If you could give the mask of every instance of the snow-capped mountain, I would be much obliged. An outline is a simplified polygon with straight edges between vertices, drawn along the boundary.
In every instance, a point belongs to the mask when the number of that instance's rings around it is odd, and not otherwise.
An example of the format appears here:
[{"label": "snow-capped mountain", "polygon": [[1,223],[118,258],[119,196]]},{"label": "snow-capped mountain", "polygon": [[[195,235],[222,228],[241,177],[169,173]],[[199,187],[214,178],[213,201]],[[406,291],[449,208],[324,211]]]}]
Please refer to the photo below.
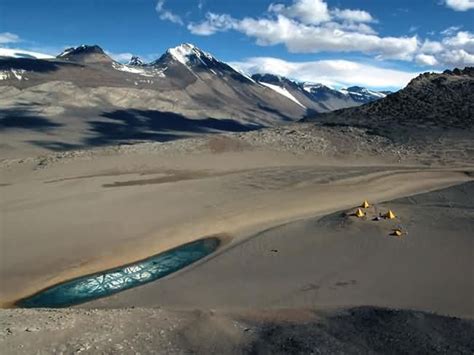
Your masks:
[{"label": "snow-capped mountain", "polygon": [[[50,127],[65,134],[56,133],[59,142],[50,142],[51,135],[42,136],[36,142],[52,149],[82,145],[93,145],[126,142],[133,140],[167,140],[176,135],[180,136],[205,132],[247,130],[299,120],[311,113],[327,111],[360,104],[366,97],[381,95],[361,88],[349,88],[345,93],[318,84],[300,83],[281,77],[269,75],[256,75],[252,78],[190,43],[186,43],[169,49],[158,59],[150,63],[145,63],[137,57],[132,58],[129,63],[123,64],[113,60],[98,45],[83,45],[66,49],[56,57],[47,59],[25,58],[0,58],[0,99],[3,105],[15,111],[15,118],[28,107],[28,115],[45,116],[55,122]],[[82,141],[69,141],[69,131],[78,129],[82,129],[77,135]]]},{"label": "snow-capped mountain", "polygon": [[[298,120],[305,116],[306,109],[289,98],[265,87],[206,52],[190,44],[184,44],[168,49],[160,58],[150,63],[144,63],[139,58],[134,58],[127,64],[118,63],[108,56],[103,49],[95,45],[83,45],[66,49],[55,58],[47,60],[12,58],[0,61],[0,97],[2,92],[15,92],[15,102],[35,100],[35,108],[54,111],[69,117],[78,116],[78,123],[96,116],[101,121],[114,111],[121,111],[119,119],[145,111],[158,119],[161,113],[172,113],[182,118],[175,118],[175,123],[167,122],[166,125],[174,127],[185,124],[187,128],[196,126],[186,121],[205,119],[207,124],[222,130],[243,130],[272,125],[287,121]],[[130,136],[149,136],[152,129],[148,129],[148,133],[139,134],[134,128],[120,134],[121,139],[126,139]],[[144,118],[137,118],[134,122],[138,124]]]},{"label": "snow-capped mountain", "polygon": [[342,89],[338,91],[350,96],[353,100],[361,103],[365,103],[369,102],[386,97],[388,92],[381,92],[368,89],[363,87],[357,86],[353,86]]},{"label": "snow-capped mountain", "polygon": [[251,77],[259,83],[279,92],[284,95],[289,97],[294,101],[311,111],[320,112],[326,112],[348,107],[356,106],[382,98],[386,96],[386,92],[379,92],[356,86],[350,87],[346,89],[336,90],[327,86],[317,83],[299,82],[281,76],[270,74],[255,74]]},{"label": "snow-capped mountain", "polygon": [[171,69],[173,67],[184,68],[190,73],[197,75],[205,73],[215,76],[220,76],[222,77],[229,76],[234,80],[248,84],[255,84],[255,82],[248,76],[238,71],[229,65],[217,59],[209,53],[208,53],[189,43],[185,43],[169,49],[159,58],[150,64],[151,66]]}]

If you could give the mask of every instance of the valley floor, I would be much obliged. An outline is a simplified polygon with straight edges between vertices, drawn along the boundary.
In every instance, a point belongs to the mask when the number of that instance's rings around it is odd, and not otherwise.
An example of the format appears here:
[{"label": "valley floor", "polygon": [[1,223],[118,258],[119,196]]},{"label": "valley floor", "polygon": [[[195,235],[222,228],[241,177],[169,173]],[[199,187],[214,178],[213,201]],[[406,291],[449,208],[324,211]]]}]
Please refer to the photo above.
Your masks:
[{"label": "valley floor", "polygon": [[[390,347],[395,352],[472,352],[473,296],[472,260],[474,221],[474,169],[472,151],[453,145],[449,156],[423,151],[413,153],[352,131],[346,134],[308,137],[303,150],[300,136],[297,147],[277,143],[283,133],[289,143],[292,135],[308,135],[288,128],[265,135],[261,131],[156,144],[152,143],[56,154],[32,158],[9,159],[1,161],[1,227],[0,300],[5,308],[13,305],[15,301],[62,281],[135,261],[205,236],[222,236],[227,242],[213,255],[185,269],[155,282],[66,310],[1,310],[0,315],[0,346],[13,352],[69,352],[73,351],[170,352],[308,352],[311,348],[326,352],[379,352]],[[397,214],[397,220],[358,219],[348,214],[366,198],[374,205],[367,210],[369,218],[390,208]],[[409,233],[399,238],[389,235],[395,227]],[[328,154],[315,154],[317,145]]]}]

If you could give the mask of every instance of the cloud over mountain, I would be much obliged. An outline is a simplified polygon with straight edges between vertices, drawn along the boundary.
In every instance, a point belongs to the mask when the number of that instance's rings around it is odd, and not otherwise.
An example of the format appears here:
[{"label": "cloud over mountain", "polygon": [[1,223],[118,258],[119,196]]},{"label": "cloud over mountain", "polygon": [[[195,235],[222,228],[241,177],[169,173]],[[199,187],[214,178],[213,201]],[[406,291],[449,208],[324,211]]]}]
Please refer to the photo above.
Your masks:
[{"label": "cloud over mountain", "polygon": [[[350,9],[330,8],[324,0],[294,0],[291,4],[272,3],[264,14],[258,17],[245,17],[238,19],[229,14],[223,14],[207,12],[203,21],[190,23],[186,26],[192,34],[207,36],[217,33],[231,30],[240,32],[253,39],[261,46],[285,45],[289,52],[296,53],[318,53],[323,52],[360,53],[372,56],[380,60],[394,60],[411,61],[423,66],[462,66],[474,64],[473,34],[468,31],[460,31],[459,27],[443,31],[441,40],[435,41],[420,38],[416,35],[404,36],[383,36],[377,33],[372,25],[378,21],[368,12],[360,9]],[[458,8],[468,8],[471,2],[465,4],[460,0],[453,0],[449,2],[459,4]]]},{"label": "cloud over mountain", "polygon": [[231,65],[249,73],[268,73],[280,75],[301,81],[321,83],[330,86],[339,86],[360,85],[373,88],[398,88],[404,86],[419,73],[384,68],[371,65],[358,63],[354,61],[342,60],[324,60],[304,62],[292,62],[270,57],[257,57],[248,59],[243,61],[230,63]]}]

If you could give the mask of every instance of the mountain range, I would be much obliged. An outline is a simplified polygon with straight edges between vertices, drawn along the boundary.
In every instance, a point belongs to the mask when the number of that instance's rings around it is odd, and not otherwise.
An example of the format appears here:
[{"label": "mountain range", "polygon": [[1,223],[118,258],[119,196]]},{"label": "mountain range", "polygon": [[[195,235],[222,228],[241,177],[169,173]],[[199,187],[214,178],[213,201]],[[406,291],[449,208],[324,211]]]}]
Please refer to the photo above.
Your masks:
[{"label": "mountain range", "polygon": [[84,45],[67,49],[54,58],[36,58],[33,53],[0,52],[0,132],[8,132],[8,141],[2,145],[5,150],[12,149],[17,143],[49,150],[59,150],[151,140],[164,141],[197,134],[224,131],[245,131],[302,120],[324,125],[365,127],[376,133],[397,138],[403,136],[404,132],[418,128],[420,132],[427,128],[473,128],[474,81],[472,68],[457,69],[440,74],[426,73],[414,79],[403,89],[395,93],[373,91],[365,88],[354,86],[338,90],[316,83],[300,82],[272,74],[257,74],[249,76],[191,44],[183,44],[168,50],[154,62],[146,63],[137,57],[132,57],[128,64],[117,63],[98,46]]},{"label": "mountain range", "polygon": [[308,114],[316,112],[317,113],[327,112],[335,110],[359,105],[386,97],[391,92],[381,91],[383,92],[374,91],[358,86],[354,86],[339,90],[336,90],[322,84],[296,81],[280,76],[269,74],[255,74],[251,76],[255,81],[272,89],[291,99],[306,109]]},{"label": "mountain range", "polygon": [[[201,118],[205,117],[234,119],[240,122],[261,125],[270,125],[280,122],[300,119],[310,112],[325,112],[340,108],[354,106],[383,97],[384,93],[373,92],[363,88],[354,87],[338,91],[318,84],[300,83],[288,79],[267,74],[250,77],[191,44],[183,44],[174,48],[169,48],[159,59],[147,64],[138,57],[132,57],[128,64],[122,64],[113,60],[98,46],[83,45],[65,50],[55,58],[35,58],[31,55],[16,52],[4,53],[0,60],[0,86],[11,86],[22,91],[17,93],[20,101],[26,92],[33,88],[39,104],[49,105],[53,104],[63,107],[81,105],[74,97],[94,96],[93,101],[83,102],[84,106],[89,107],[95,102],[94,106],[163,110],[185,115],[190,118]],[[98,95],[94,92],[104,87],[111,88]],[[72,95],[63,95],[64,91]]]}]

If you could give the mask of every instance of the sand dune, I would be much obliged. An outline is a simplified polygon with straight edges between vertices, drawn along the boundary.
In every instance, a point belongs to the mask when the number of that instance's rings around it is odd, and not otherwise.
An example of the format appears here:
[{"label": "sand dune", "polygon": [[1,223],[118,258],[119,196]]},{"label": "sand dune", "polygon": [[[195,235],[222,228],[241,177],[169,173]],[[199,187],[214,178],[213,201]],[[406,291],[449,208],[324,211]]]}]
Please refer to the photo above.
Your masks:
[{"label": "sand dune", "polygon": [[87,160],[79,160],[32,170],[26,163],[2,169],[2,177],[8,185],[2,187],[2,245],[4,250],[0,275],[2,279],[1,300],[4,305],[62,280],[106,269],[141,259],[186,242],[210,235],[226,235],[233,239],[230,248],[260,231],[307,217],[327,214],[354,206],[366,198],[376,202],[457,184],[473,179],[462,169],[430,168],[415,166],[358,166],[349,161],[327,166],[316,158],[308,156],[295,159],[294,155],[268,152],[242,151],[217,154],[204,153],[190,156],[156,156],[152,154],[119,155]]}]

